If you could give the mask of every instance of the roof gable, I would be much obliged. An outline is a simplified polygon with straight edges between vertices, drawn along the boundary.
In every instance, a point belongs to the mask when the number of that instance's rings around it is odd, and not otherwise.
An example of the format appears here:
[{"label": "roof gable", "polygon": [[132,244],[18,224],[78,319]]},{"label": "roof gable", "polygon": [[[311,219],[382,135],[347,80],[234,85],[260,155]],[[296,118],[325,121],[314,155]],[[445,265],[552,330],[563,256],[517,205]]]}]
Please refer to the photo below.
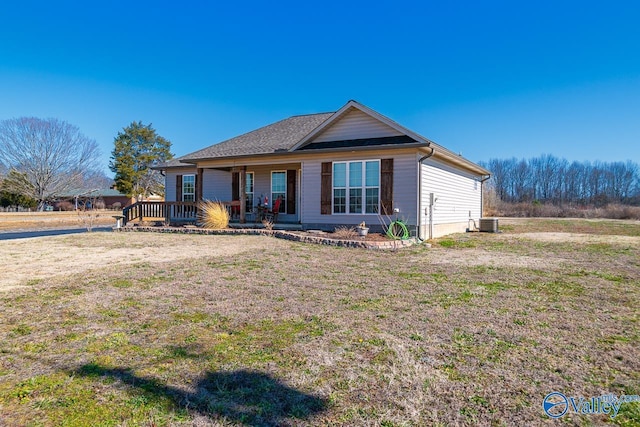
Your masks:
[{"label": "roof gable", "polygon": [[335,119],[317,135],[310,140],[305,145],[325,142],[336,141],[375,138],[379,138],[399,136],[403,135],[402,133],[356,108],[351,107],[340,116]]},{"label": "roof gable", "polygon": [[[432,142],[405,128],[384,116],[355,101],[351,100],[328,119],[295,145],[291,150],[306,149],[313,149],[315,145],[326,145],[331,142],[346,143],[363,139],[374,141],[378,144],[386,139],[393,140],[395,144],[402,143],[421,143],[427,145]],[[354,142],[355,147],[363,145]],[[409,138],[400,138],[405,136]]]}]

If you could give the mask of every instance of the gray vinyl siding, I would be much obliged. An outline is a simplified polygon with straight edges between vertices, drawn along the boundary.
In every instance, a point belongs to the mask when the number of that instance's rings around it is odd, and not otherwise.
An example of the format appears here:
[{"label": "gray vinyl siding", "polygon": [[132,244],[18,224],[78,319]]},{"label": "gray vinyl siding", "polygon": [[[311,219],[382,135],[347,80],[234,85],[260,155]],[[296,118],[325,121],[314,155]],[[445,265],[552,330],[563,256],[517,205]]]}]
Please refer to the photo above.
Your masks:
[{"label": "gray vinyl siding", "polygon": [[[231,200],[231,176],[230,172],[210,169],[203,170],[203,198],[209,200],[217,200],[224,201]],[[165,201],[176,201],[176,175],[183,175],[196,174],[196,170],[183,169],[179,171],[167,171],[165,179]]]},{"label": "gray vinyl siding", "polygon": [[176,202],[176,175],[192,174],[196,174],[196,170],[183,169],[181,170],[168,170],[165,174],[165,200],[171,202]]},{"label": "gray vinyl siding", "polygon": [[211,169],[204,169],[203,174],[203,199],[215,201],[230,201],[232,198],[232,178],[231,172]]},{"label": "gray vinyl siding", "polygon": [[328,158],[320,158],[303,162],[302,169],[301,185],[302,211],[302,222],[306,224],[333,224],[356,225],[363,221],[377,229],[383,219],[387,225],[389,218],[382,218],[376,214],[366,214],[362,215],[342,214],[320,215],[320,193],[321,163],[332,161],[355,161],[394,158],[394,166],[393,207],[400,210],[398,218],[403,219],[410,225],[416,226],[417,174],[417,161],[415,155],[410,153],[398,155],[378,152],[374,154],[363,153],[355,158],[353,153],[335,154]]},{"label": "gray vinyl siding", "polygon": [[176,178],[176,173],[166,172],[165,179],[165,200],[169,202],[175,201],[176,196],[175,187]]},{"label": "gray vinyl siding", "polygon": [[433,211],[433,224],[465,223],[471,218],[477,222],[481,215],[481,188],[480,177],[431,159],[426,159],[422,165],[422,188],[421,207],[423,214],[422,226],[428,226],[429,219],[427,214],[430,200],[429,193],[434,193],[436,198]]},{"label": "gray vinyl siding", "polygon": [[311,141],[311,143],[369,138],[373,138],[395,136],[403,135],[396,130],[359,110],[352,109],[333,125],[326,129]]}]

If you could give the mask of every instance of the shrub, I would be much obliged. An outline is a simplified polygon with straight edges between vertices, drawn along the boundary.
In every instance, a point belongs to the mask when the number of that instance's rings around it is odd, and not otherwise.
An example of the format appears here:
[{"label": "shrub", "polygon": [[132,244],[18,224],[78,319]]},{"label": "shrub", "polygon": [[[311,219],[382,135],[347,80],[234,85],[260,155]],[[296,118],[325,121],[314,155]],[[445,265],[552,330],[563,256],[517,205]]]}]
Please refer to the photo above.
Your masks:
[{"label": "shrub", "polygon": [[111,209],[116,210],[121,210],[122,208],[122,206],[121,202],[115,202],[111,205]]},{"label": "shrub", "polygon": [[333,235],[334,238],[344,239],[348,240],[352,240],[358,236],[358,234],[355,228],[351,227],[344,226],[340,226],[340,227],[335,228]]},{"label": "shrub", "polygon": [[57,205],[58,210],[63,211],[73,211],[75,208],[74,204],[68,201],[60,201],[62,202],[58,202]]},{"label": "shrub", "polygon": [[568,218],[595,218],[618,219],[640,219],[640,207],[617,204],[610,204],[603,207],[589,206],[574,206],[568,205],[562,206],[554,205],[550,203],[530,202],[510,203],[500,201],[489,209],[485,208],[484,216],[521,217],[545,217]]},{"label": "shrub", "polygon": [[266,230],[272,230],[274,224],[273,217],[269,218],[266,218],[262,220],[262,223]]},{"label": "shrub", "polygon": [[640,207],[634,206],[615,204],[611,204],[601,209],[600,217],[606,218],[617,219],[633,219],[637,220],[640,219]]},{"label": "shrub", "polygon": [[205,228],[216,229],[223,229],[228,227],[229,221],[229,213],[225,205],[219,202],[205,201],[200,204],[200,220]]}]

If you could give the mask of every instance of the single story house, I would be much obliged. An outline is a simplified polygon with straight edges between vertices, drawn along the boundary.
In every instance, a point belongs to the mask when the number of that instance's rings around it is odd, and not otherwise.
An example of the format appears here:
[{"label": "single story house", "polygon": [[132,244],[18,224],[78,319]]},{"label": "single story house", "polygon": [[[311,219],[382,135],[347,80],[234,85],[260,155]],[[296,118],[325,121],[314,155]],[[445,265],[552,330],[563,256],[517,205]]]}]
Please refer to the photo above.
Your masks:
[{"label": "single story house", "polygon": [[83,206],[87,203],[90,205],[95,202],[100,208],[117,209],[128,206],[135,202],[135,199],[127,196],[114,188],[105,188],[101,189],[73,189],[59,196],[59,200],[55,205],[56,209],[60,208],[77,209]]},{"label": "single story house", "polygon": [[257,205],[265,202],[270,206],[277,198],[281,198],[278,222],[301,224],[302,229],[319,229],[331,231],[340,226],[355,226],[363,221],[374,230],[396,218],[403,219],[413,235],[425,239],[466,230],[482,216],[482,184],[489,176],[489,171],[412,131],[352,99],[336,112],[294,116],[172,160],[156,167],[164,172],[166,181],[165,196],[166,202],[195,202],[201,200],[235,201],[241,212],[241,222],[250,217]]}]

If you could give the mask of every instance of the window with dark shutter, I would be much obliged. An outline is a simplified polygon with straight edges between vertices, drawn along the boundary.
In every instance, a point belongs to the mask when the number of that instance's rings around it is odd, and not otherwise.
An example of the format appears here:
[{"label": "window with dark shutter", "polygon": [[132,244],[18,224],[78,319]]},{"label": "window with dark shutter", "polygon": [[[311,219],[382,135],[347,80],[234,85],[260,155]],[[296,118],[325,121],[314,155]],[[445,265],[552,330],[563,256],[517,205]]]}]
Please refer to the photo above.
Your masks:
[{"label": "window with dark shutter", "polygon": [[332,214],[376,214],[380,212],[380,160],[360,160],[356,161],[333,162],[332,176],[333,196],[332,210]]},{"label": "window with dark shutter", "polygon": [[332,162],[323,162],[321,166],[321,215],[331,215],[332,203]]},{"label": "window with dark shutter", "polygon": [[192,202],[196,201],[196,175],[192,174],[186,174],[182,176],[182,192],[181,190],[182,200],[180,201],[188,202]]},{"label": "window with dark shutter", "polygon": [[381,213],[384,215],[391,215],[393,212],[393,177],[394,159],[381,159],[381,193],[380,197],[381,207]]}]

